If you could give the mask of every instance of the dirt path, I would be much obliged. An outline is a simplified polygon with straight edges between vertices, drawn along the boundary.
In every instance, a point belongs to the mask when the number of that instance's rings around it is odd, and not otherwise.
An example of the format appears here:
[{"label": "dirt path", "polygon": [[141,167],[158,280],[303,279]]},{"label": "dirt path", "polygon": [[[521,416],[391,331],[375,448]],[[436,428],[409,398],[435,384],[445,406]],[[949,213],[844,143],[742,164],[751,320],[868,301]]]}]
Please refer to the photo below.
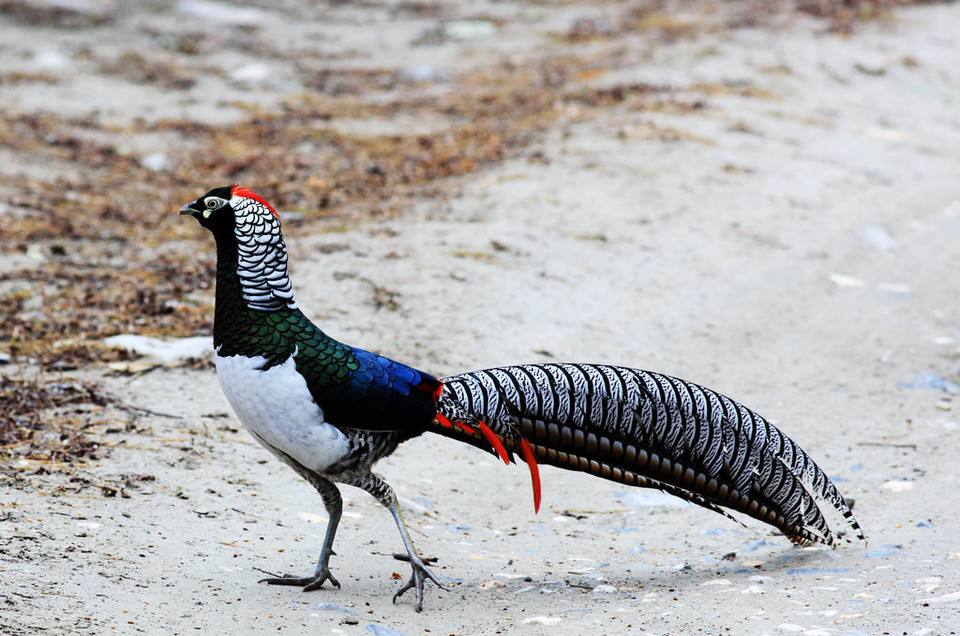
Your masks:
[{"label": "dirt path", "polygon": [[10,633],[256,633],[411,634],[535,633],[944,634],[960,632],[960,557],[957,461],[960,430],[952,384],[960,384],[960,289],[955,268],[960,237],[960,40],[960,8],[951,5],[902,10],[895,21],[865,24],[850,38],[823,33],[823,23],[801,20],[791,29],[735,29],[650,48],[625,38],[617,69],[594,74],[590,88],[680,85],[655,109],[656,91],[612,103],[584,118],[568,111],[525,154],[458,180],[451,200],[413,199],[404,217],[302,231],[289,240],[298,303],[333,335],[442,373],[518,361],[562,359],[622,363],[676,374],[722,390],[772,418],[815,456],[855,502],[870,545],[799,550],[755,524],[741,528],[708,511],[545,467],[543,510],[534,517],[526,472],[441,439],[415,439],[380,466],[405,505],[415,541],[453,582],[446,593],[430,590],[423,615],[389,600],[407,569],[389,556],[400,547],[390,516],[362,492],[344,488],[346,505],[333,566],[343,588],[308,594],[256,584],[261,571],[296,572],[312,569],[326,521],[319,497],[238,429],[210,370],[159,370],[127,378],[86,372],[127,403],[177,417],[116,415],[109,457],[66,476],[27,473],[28,484],[1,491],[0,625]]}]

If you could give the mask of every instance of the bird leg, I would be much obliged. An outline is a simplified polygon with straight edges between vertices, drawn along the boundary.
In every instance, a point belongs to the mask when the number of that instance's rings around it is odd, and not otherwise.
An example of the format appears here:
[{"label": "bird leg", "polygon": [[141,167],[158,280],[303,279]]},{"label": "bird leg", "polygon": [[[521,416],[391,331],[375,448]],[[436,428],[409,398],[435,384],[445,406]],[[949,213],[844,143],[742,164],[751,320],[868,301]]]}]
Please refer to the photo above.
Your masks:
[{"label": "bird leg", "polygon": [[408,590],[414,589],[416,594],[416,603],[415,608],[417,612],[422,612],[424,586],[426,581],[430,580],[442,589],[445,589],[442,583],[427,567],[415,547],[404,522],[396,496],[393,490],[382,478],[375,474],[371,473],[351,484],[364,489],[389,510],[395,521],[407,552],[407,559],[411,565],[412,571],[410,578],[397,592],[393,598],[393,603]]},{"label": "bird leg", "polygon": [[328,581],[337,588],[341,586],[329,569],[329,559],[334,553],[332,547],[338,525],[342,515],[342,498],[337,487],[330,481],[313,473],[305,476],[321,495],[329,517],[320,557],[316,566],[313,576],[301,577],[289,575],[273,578],[266,578],[259,581],[272,585],[302,586],[304,592],[320,589],[324,582]]}]

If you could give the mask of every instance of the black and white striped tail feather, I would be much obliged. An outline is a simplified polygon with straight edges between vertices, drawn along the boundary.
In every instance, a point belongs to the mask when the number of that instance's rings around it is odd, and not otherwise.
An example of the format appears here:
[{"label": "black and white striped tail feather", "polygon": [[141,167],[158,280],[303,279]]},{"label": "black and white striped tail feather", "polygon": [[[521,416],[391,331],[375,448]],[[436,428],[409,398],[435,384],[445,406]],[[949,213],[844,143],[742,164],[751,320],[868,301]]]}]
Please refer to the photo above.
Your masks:
[{"label": "black and white striped tail feather", "polygon": [[827,476],[797,444],[755,412],[712,390],[670,376],[623,367],[589,364],[530,364],[477,371],[446,378],[444,399],[453,399],[476,418],[484,420],[507,440],[518,431],[535,446],[538,461],[593,473],[622,482],[625,471],[644,480],[633,485],[660,488],[707,508],[730,507],[780,527],[794,542],[833,544],[834,538],[814,499],[821,496],[840,512],[862,540],[863,535],[845,500]]}]

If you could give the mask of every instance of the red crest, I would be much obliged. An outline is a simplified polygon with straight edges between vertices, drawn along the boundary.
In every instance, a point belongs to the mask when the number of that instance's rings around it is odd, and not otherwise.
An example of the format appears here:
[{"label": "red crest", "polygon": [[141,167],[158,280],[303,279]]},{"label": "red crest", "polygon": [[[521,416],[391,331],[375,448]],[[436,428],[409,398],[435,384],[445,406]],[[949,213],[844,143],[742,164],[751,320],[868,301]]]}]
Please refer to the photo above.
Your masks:
[{"label": "red crest", "polygon": [[258,202],[268,209],[277,219],[278,221],[282,221],[279,214],[264,198],[252,191],[236,184],[231,185],[231,194],[234,196],[252,199]]}]

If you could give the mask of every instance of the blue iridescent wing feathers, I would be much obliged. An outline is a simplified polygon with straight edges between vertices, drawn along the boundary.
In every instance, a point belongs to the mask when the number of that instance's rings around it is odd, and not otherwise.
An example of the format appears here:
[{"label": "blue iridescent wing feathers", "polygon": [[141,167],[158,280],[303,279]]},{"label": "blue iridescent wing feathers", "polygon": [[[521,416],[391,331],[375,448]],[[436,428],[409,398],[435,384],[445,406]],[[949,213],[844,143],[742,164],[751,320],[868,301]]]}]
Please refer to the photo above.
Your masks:
[{"label": "blue iridescent wing feathers", "polygon": [[329,422],[341,428],[372,431],[401,431],[420,432],[433,421],[436,411],[436,393],[441,383],[434,376],[383,356],[358,348],[351,348],[352,357],[356,364],[343,382],[330,385],[308,386]]}]

